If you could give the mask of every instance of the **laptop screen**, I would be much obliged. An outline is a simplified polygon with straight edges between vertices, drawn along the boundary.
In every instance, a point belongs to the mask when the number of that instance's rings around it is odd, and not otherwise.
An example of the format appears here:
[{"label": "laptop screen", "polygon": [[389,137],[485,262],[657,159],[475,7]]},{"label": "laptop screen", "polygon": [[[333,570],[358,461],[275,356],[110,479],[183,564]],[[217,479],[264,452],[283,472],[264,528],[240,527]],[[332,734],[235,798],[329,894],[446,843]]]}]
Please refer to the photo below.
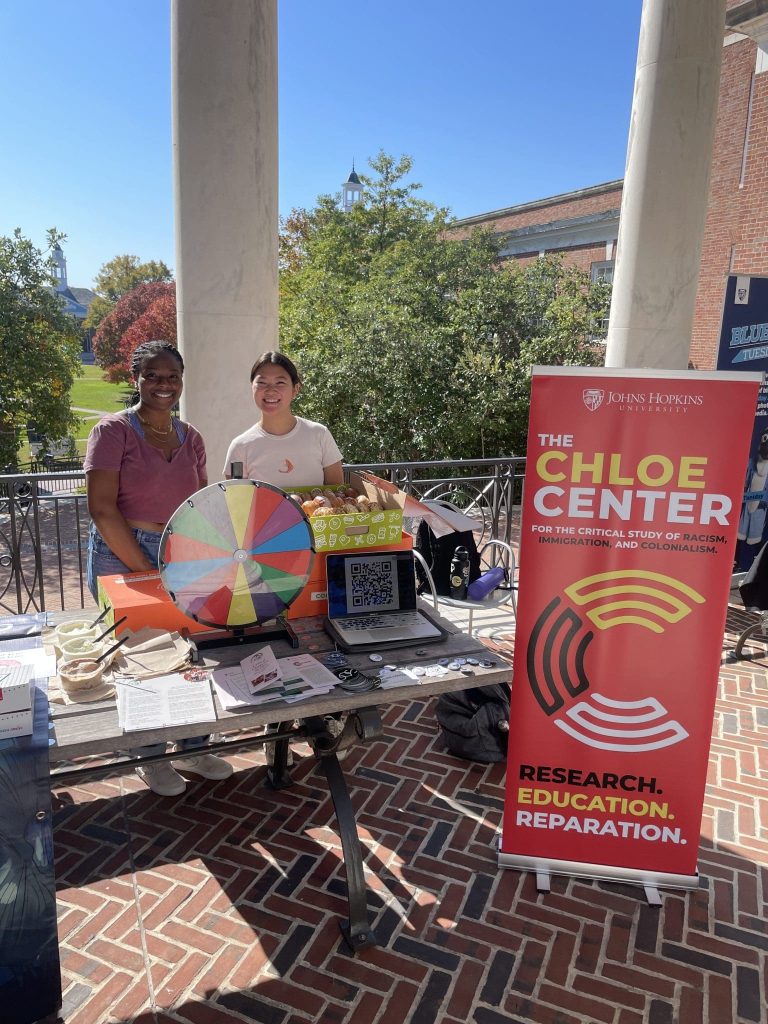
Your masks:
[{"label": "laptop screen", "polygon": [[326,561],[328,592],[328,614],[331,619],[351,615],[416,609],[416,589],[413,554],[409,551],[327,554]]}]

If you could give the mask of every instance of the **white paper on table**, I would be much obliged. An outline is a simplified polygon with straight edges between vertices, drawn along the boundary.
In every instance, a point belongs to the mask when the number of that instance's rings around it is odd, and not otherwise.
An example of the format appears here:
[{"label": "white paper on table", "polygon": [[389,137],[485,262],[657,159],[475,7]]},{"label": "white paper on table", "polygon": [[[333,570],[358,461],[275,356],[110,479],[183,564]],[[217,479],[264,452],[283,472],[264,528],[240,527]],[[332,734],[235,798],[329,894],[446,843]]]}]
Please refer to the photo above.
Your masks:
[{"label": "white paper on table", "polygon": [[265,646],[242,660],[240,664],[251,693],[255,694],[261,690],[273,686],[282,679],[280,667],[270,646]]},{"label": "white paper on table", "polygon": [[224,709],[229,710],[239,707],[252,706],[254,702],[254,698],[243,671],[240,665],[215,669],[212,676],[212,681],[221,704]]},{"label": "white paper on table", "polygon": [[307,698],[330,692],[330,690],[323,688],[319,689],[310,684],[297,679],[282,683],[281,692],[270,699],[275,700],[282,700],[289,704],[298,702]]},{"label": "white paper on table", "polygon": [[310,683],[317,688],[328,691],[332,690],[338,683],[337,677],[313,656],[309,654],[300,654],[281,658],[278,662],[283,681],[287,683],[297,679],[306,683]]},{"label": "white paper on table", "polygon": [[318,690],[310,683],[297,679],[287,681],[279,680],[261,687],[258,693],[251,693],[246,680],[245,687],[248,694],[247,700],[241,701],[239,705],[257,706],[281,701],[291,703],[319,693],[329,692],[324,689]]},{"label": "white paper on table", "polygon": [[124,732],[133,732],[217,720],[209,680],[187,680],[180,672],[142,680],[132,679],[117,687],[118,720]]},{"label": "white paper on table", "polygon": [[242,666],[251,659],[246,659],[239,665],[214,670],[212,679],[223,708],[230,710],[237,707],[254,706],[276,701],[291,703],[313,696],[331,692],[338,683],[337,678],[312,655],[302,654],[279,659],[276,663],[278,670],[278,677],[270,681],[263,681],[254,693]]},{"label": "white paper on table", "polygon": [[380,676],[380,689],[394,688],[399,686],[412,685],[420,682],[420,678],[413,675],[406,669],[400,669],[388,672]]},{"label": "white paper on table", "polygon": [[18,650],[3,650],[0,654],[0,665],[11,665],[16,664],[32,666],[32,676],[36,679],[49,678],[56,675],[56,657],[52,654],[46,654],[42,648],[26,648]]}]

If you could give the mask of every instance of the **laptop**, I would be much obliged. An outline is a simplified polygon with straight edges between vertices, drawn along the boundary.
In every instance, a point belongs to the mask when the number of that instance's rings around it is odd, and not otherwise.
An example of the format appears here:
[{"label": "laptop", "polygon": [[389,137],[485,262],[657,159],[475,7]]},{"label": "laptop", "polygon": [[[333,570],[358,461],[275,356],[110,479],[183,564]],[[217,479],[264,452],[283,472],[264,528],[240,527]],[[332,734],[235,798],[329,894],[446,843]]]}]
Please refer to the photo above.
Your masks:
[{"label": "laptop", "polygon": [[373,650],[380,648],[427,644],[441,640],[448,634],[424,612],[417,609],[416,581],[412,551],[389,551],[385,552],[366,552],[330,553],[326,556],[328,615],[324,621],[325,629],[341,649],[351,652]]}]

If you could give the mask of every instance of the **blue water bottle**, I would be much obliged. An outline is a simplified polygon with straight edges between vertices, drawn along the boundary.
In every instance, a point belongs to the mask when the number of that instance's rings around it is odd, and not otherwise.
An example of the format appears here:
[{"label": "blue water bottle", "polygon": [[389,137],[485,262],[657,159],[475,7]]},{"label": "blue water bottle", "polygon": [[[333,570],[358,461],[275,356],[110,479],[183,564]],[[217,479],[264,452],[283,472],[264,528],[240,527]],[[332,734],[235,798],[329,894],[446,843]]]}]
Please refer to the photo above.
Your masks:
[{"label": "blue water bottle", "polygon": [[504,580],[505,574],[503,568],[499,567],[493,567],[469,585],[467,596],[472,600],[481,600],[498,587]]}]

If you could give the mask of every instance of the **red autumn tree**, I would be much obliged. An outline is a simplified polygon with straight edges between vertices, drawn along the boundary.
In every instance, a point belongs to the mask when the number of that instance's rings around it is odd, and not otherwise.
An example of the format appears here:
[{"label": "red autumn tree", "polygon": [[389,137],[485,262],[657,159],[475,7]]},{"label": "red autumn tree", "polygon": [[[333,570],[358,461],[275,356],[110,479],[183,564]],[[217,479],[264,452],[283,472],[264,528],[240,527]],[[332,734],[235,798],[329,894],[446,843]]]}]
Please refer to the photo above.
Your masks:
[{"label": "red autumn tree", "polygon": [[148,340],[161,340],[170,342],[175,345],[177,337],[175,287],[174,283],[153,283],[138,286],[119,300],[112,311],[102,320],[92,342],[97,363],[104,369],[109,380],[113,382],[122,382],[131,380],[130,357],[137,345]]},{"label": "red autumn tree", "polygon": [[145,341],[160,340],[176,345],[177,336],[175,284],[164,285],[167,291],[154,300],[141,316],[122,334],[121,349],[125,354],[128,368],[130,363],[130,355],[137,346]]}]

